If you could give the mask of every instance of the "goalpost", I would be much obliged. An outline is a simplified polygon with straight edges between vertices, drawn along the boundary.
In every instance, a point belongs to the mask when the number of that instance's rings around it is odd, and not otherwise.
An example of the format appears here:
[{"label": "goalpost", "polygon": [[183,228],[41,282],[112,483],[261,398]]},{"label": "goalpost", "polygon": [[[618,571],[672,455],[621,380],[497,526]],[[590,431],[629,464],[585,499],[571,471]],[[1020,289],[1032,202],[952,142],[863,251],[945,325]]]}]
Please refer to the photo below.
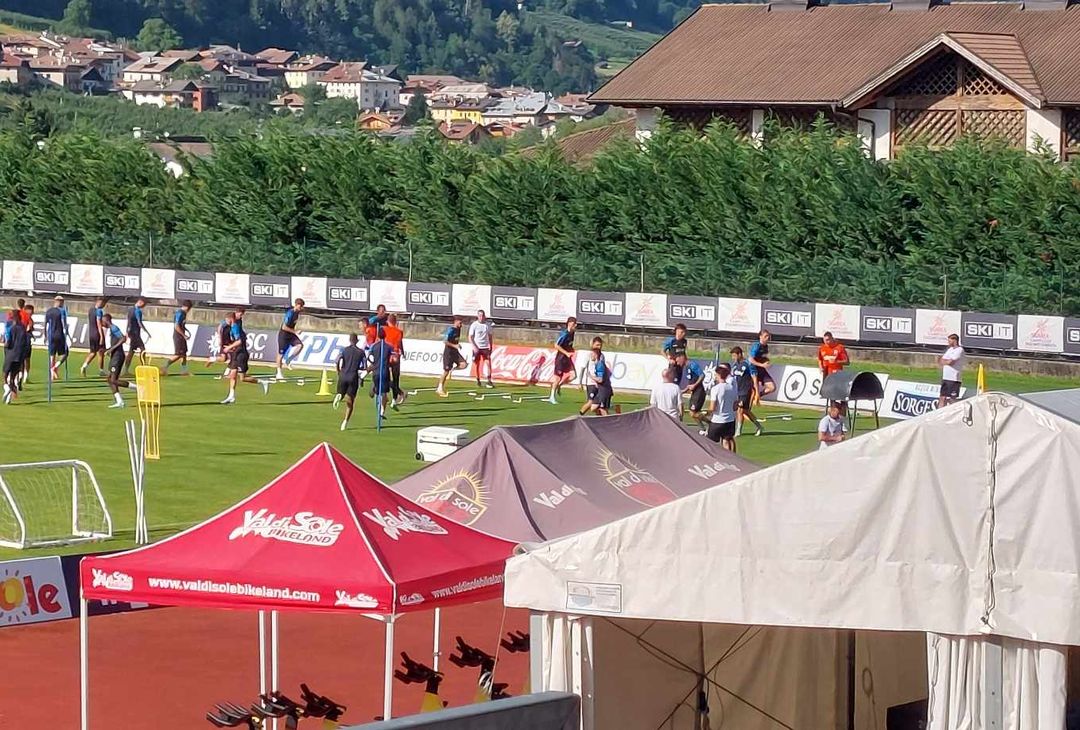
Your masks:
[{"label": "goalpost", "polygon": [[112,536],[112,521],[97,481],[90,466],[83,461],[68,460],[46,462],[0,465],[0,547],[24,548],[68,544],[104,539]]}]

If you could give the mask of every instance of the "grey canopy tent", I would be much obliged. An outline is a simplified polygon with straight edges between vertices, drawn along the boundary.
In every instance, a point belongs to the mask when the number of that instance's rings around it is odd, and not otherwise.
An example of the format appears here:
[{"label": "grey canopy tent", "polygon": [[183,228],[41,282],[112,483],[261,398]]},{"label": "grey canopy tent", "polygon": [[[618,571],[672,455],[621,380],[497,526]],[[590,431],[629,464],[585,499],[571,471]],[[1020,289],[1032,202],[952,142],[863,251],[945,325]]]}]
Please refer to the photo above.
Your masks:
[{"label": "grey canopy tent", "polygon": [[570,419],[546,424],[494,428],[469,445],[393,485],[394,490],[433,511],[493,535],[521,542],[542,541],[573,534],[706,489],[757,470],[754,464],[693,433],[663,413],[651,408],[621,415]]}]

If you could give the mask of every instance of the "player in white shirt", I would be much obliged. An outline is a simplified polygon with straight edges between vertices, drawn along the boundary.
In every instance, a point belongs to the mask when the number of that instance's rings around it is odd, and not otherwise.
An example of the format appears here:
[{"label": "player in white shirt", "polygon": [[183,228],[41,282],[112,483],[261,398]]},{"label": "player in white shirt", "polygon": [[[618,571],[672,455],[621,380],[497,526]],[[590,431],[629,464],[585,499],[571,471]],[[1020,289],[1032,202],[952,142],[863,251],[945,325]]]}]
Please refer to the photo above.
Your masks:
[{"label": "player in white shirt", "polygon": [[847,424],[841,416],[841,408],[839,403],[833,401],[829,406],[827,414],[819,421],[818,430],[819,451],[839,443],[846,439],[847,433]]},{"label": "player in white shirt", "polygon": [[960,346],[958,334],[950,334],[948,338],[948,348],[939,360],[942,367],[942,379],[938,403],[938,407],[942,407],[959,399],[962,381],[962,373],[966,358],[964,349]]},{"label": "player in white shirt", "polygon": [[472,347],[473,357],[477,386],[481,388],[481,377],[482,363],[487,362],[487,380],[484,387],[494,388],[492,381],[492,370],[491,355],[493,346],[492,323],[486,319],[486,313],[480,309],[477,314],[477,318],[470,326],[468,333],[469,341]]},{"label": "player in white shirt", "polygon": [[652,390],[650,398],[650,405],[657,408],[677,421],[681,422],[684,410],[681,388],[674,382],[675,370],[669,367],[662,372],[662,383],[658,385]]},{"label": "player in white shirt", "polygon": [[719,443],[732,452],[736,451],[735,435],[737,404],[737,386],[729,380],[730,374],[730,368],[724,363],[715,368],[716,378],[716,383],[710,391],[709,424],[706,435],[710,440]]}]

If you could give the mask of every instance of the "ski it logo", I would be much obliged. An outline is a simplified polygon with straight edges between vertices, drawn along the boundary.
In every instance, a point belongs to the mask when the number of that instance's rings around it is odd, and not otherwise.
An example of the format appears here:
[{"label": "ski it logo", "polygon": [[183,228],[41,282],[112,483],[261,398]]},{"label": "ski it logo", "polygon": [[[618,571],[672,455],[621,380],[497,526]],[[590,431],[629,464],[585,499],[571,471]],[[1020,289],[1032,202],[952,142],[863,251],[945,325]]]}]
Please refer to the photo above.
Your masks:
[{"label": "ski it logo", "polygon": [[677,498],[676,494],[652,474],[640,468],[626,458],[606,449],[597,452],[599,467],[608,483],[629,498],[646,506],[655,506],[672,501]]},{"label": "ski it logo", "polygon": [[378,607],[378,601],[373,597],[363,593],[352,594],[344,590],[337,590],[336,595],[335,606],[342,606],[361,609],[373,609]]},{"label": "ski it logo", "polygon": [[100,587],[109,590],[131,592],[134,586],[133,579],[130,575],[117,571],[110,573],[96,568],[92,570],[92,588],[96,588]]},{"label": "ski it logo", "polygon": [[466,525],[472,525],[483,515],[487,508],[488,489],[482,482],[478,473],[472,473],[461,470],[448,475],[438,481],[417,497],[416,502],[431,511],[447,517],[456,522]]},{"label": "ski it logo", "polygon": [[311,512],[299,512],[295,514],[279,517],[274,513],[264,508],[257,511],[245,510],[243,524],[233,530],[227,539],[232,540],[240,539],[250,535],[292,543],[326,547],[332,546],[344,530],[344,525],[329,518],[321,517]]},{"label": "ski it logo", "polygon": [[378,509],[363,512],[364,517],[379,525],[388,537],[397,541],[403,533],[423,533],[433,535],[443,535],[448,534],[446,529],[433,520],[430,516],[399,507],[397,514],[385,513]]}]

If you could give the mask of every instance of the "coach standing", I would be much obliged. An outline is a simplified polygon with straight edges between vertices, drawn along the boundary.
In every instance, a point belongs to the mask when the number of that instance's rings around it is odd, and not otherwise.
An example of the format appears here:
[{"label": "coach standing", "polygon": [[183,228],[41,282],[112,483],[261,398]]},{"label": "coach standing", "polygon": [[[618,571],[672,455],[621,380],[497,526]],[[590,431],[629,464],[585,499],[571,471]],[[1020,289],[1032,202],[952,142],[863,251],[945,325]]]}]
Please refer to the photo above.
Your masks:
[{"label": "coach standing", "polygon": [[938,403],[939,408],[960,398],[962,379],[962,373],[966,358],[964,348],[960,346],[958,334],[949,334],[948,339],[948,346],[939,361],[942,366],[942,380]]}]

